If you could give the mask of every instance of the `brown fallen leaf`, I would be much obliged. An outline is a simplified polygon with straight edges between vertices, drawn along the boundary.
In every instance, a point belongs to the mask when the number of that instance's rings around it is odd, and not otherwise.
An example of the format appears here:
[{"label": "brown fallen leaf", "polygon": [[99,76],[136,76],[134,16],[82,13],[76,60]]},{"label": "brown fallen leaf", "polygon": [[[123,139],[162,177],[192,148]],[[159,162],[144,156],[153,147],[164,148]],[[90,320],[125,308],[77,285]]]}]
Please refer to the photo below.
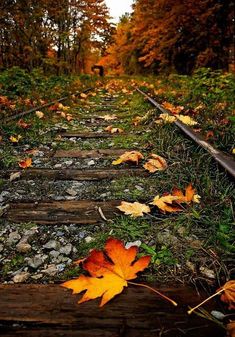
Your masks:
[{"label": "brown fallen leaf", "polygon": [[24,129],[26,129],[30,127],[32,125],[28,123],[27,123],[21,119],[17,122],[17,124],[18,126]]},{"label": "brown fallen leaf", "polygon": [[27,158],[23,160],[18,163],[19,167],[23,168],[24,169],[25,169],[31,166],[32,164],[32,160],[31,158]]},{"label": "brown fallen leaf", "polygon": [[160,156],[155,154],[151,154],[152,159],[150,159],[142,166],[151,173],[154,173],[159,170],[165,170],[167,168],[167,164],[165,159],[164,158]]},{"label": "brown fallen leaf", "polygon": [[138,116],[137,116],[132,120],[132,124],[135,126],[138,126],[141,122],[142,121],[142,117]]},{"label": "brown fallen leaf", "polygon": [[227,337],[235,337],[235,321],[231,321],[233,322],[229,322],[226,326],[227,333]]},{"label": "brown fallen leaf", "polygon": [[125,162],[132,162],[137,164],[138,165],[139,160],[143,159],[144,157],[140,152],[136,151],[128,151],[130,152],[126,152],[122,155],[116,160],[111,163],[114,165],[118,165]]},{"label": "brown fallen leaf", "polygon": [[139,217],[144,215],[144,213],[149,213],[150,211],[150,210],[149,206],[145,205],[138,202],[131,203],[123,201],[122,201],[120,206],[117,206],[118,209],[123,212],[127,215],[131,215],[131,217]]},{"label": "brown fallen leaf", "polygon": [[227,282],[221,287],[216,291],[223,291],[223,292],[221,296],[221,301],[222,301],[228,304],[228,309],[233,310],[231,309],[235,309],[235,280],[231,280]]},{"label": "brown fallen leaf", "polygon": [[157,206],[159,209],[165,213],[166,212],[176,212],[183,211],[183,209],[176,204],[173,203],[178,200],[178,196],[168,195],[160,197],[159,195],[155,197],[153,201],[150,204]]}]

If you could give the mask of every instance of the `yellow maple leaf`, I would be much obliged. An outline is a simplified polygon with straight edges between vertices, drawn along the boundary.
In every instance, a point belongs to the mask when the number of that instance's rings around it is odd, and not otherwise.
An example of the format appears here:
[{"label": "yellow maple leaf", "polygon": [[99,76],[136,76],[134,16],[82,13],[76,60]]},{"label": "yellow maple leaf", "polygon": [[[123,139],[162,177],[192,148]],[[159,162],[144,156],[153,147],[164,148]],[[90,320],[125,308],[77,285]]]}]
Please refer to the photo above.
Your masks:
[{"label": "yellow maple leaf", "polygon": [[149,206],[145,205],[138,202],[131,203],[123,201],[122,201],[120,206],[117,206],[118,209],[123,212],[127,215],[131,215],[131,217],[139,217],[144,215],[144,213],[149,213],[150,211],[150,210]]},{"label": "yellow maple leaf", "polygon": [[81,93],[80,96],[81,98],[85,99],[89,96],[84,93]]},{"label": "yellow maple leaf", "polygon": [[178,205],[171,205],[180,198],[177,197],[179,196],[174,196],[169,194],[169,195],[164,196],[160,197],[159,195],[155,197],[151,204],[156,206],[165,213],[166,212],[173,212],[182,211],[182,207],[181,209]]},{"label": "yellow maple leaf", "polygon": [[[87,258],[82,263],[84,269],[89,272],[90,276],[81,275],[79,278],[65,282],[62,286],[73,290],[73,294],[79,293],[86,290],[86,292],[78,303],[82,303],[98,297],[102,297],[100,305],[101,307],[113,298],[113,297],[122,292],[123,288],[128,286],[128,281],[137,277],[137,272],[144,270],[149,264],[151,257],[149,256],[144,256],[135,261],[138,248],[134,245],[128,249],[125,248],[123,243],[119,239],[109,238],[106,243],[104,252],[97,250],[92,250]],[[106,256],[108,256],[108,260]]]},{"label": "yellow maple leaf", "polygon": [[160,156],[155,154],[151,154],[152,159],[150,159],[142,166],[151,173],[153,173],[159,170],[163,170],[167,168],[167,164],[165,159],[164,158]]},{"label": "yellow maple leaf", "polygon": [[177,115],[177,119],[178,119],[183,123],[190,126],[197,125],[198,123],[189,116],[181,115]]},{"label": "yellow maple leaf", "polygon": [[106,114],[108,115],[100,116],[99,117],[99,118],[104,119],[106,121],[112,120],[116,120],[118,117],[115,115],[114,114],[112,115]]},{"label": "yellow maple leaf", "polygon": [[18,143],[19,141],[22,137],[21,135],[16,135],[18,136],[10,136],[10,138],[9,138],[12,143]]},{"label": "yellow maple leaf", "polygon": [[44,117],[44,113],[40,111],[36,111],[35,114],[39,119],[42,119]]},{"label": "yellow maple leaf", "polygon": [[111,163],[114,165],[118,165],[125,162],[133,162],[137,164],[138,165],[139,160],[144,158],[144,157],[140,152],[136,151],[128,151],[130,152],[126,152],[122,155],[116,160]]},{"label": "yellow maple leaf", "polygon": [[163,113],[159,116],[164,122],[165,123],[172,123],[176,121],[176,117],[174,116],[172,116],[167,113]]}]

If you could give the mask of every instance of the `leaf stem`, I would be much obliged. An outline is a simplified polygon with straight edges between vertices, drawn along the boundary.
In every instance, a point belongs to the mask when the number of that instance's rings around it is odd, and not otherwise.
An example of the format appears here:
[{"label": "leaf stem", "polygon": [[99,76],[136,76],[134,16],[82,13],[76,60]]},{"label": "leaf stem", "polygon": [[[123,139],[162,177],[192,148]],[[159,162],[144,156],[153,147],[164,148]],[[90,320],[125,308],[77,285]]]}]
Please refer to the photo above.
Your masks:
[{"label": "leaf stem", "polygon": [[189,315],[198,308],[205,303],[214,297],[218,295],[224,291],[224,288],[222,288],[222,289],[212,295],[200,303],[196,306],[192,308],[189,310],[188,309],[188,313]]},{"label": "leaf stem", "polygon": [[175,306],[179,305],[174,301],[168,297],[164,295],[160,292],[153,288],[147,285],[141,283],[137,283],[129,281],[128,282],[128,283],[136,286],[140,286],[148,289],[154,292],[166,300],[170,302]]}]

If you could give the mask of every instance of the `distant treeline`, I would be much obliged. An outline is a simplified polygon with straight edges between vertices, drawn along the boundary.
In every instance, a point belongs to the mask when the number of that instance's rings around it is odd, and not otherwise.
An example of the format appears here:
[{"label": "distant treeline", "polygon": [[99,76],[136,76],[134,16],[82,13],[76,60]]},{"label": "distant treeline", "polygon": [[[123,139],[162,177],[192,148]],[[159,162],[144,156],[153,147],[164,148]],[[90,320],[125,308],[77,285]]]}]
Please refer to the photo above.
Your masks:
[{"label": "distant treeline", "polygon": [[234,63],[234,48],[232,39],[234,24],[233,20],[234,8],[233,0],[136,0],[133,9],[133,14],[124,16],[118,25],[114,38],[114,42],[107,50],[106,56],[100,62],[107,66],[117,73],[126,73],[130,74],[147,73],[156,73],[160,71],[176,72],[183,74],[189,74],[199,67],[210,67],[213,69],[223,69],[227,70]]},{"label": "distant treeline", "polygon": [[109,14],[104,0],[1,0],[0,5],[0,69],[5,69],[14,66],[18,66],[25,69],[31,70],[36,67],[41,67],[46,71],[50,71],[58,73],[84,72],[88,68],[100,57],[100,50],[105,49],[112,28],[108,22]]}]

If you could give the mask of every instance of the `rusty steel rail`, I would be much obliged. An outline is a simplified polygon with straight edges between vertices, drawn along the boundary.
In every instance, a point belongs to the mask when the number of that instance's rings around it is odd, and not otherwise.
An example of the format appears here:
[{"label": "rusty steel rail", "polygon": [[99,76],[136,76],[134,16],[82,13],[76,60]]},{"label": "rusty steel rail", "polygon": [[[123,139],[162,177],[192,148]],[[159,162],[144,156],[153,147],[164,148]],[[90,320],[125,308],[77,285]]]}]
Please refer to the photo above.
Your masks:
[{"label": "rusty steel rail", "polygon": [[[180,120],[176,119],[175,124],[176,125],[188,136],[200,146],[204,148],[227,172],[229,172],[232,177],[235,178],[235,162],[232,157],[218,149],[214,147],[207,141],[205,139],[203,136],[195,132],[194,131],[194,130],[183,123]],[[149,96],[144,92],[138,88],[135,89],[141,94],[148,99],[149,102],[161,111],[161,112],[170,114],[170,115],[174,116],[170,111],[164,108],[157,102],[152,98]]]},{"label": "rusty steel rail", "polygon": [[[56,99],[47,103],[33,108],[19,113],[8,117],[1,120],[0,120],[2,124],[4,124],[14,119],[16,119],[25,115],[29,114],[38,110],[40,110],[48,107],[56,103],[65,101],[67,99],[71,96],[69,95],[62,97],[58,99]],[[75,93],[74,95],[77,96],[83,93],[89,92],[93,88],[88,88],[83,91]]]}]

